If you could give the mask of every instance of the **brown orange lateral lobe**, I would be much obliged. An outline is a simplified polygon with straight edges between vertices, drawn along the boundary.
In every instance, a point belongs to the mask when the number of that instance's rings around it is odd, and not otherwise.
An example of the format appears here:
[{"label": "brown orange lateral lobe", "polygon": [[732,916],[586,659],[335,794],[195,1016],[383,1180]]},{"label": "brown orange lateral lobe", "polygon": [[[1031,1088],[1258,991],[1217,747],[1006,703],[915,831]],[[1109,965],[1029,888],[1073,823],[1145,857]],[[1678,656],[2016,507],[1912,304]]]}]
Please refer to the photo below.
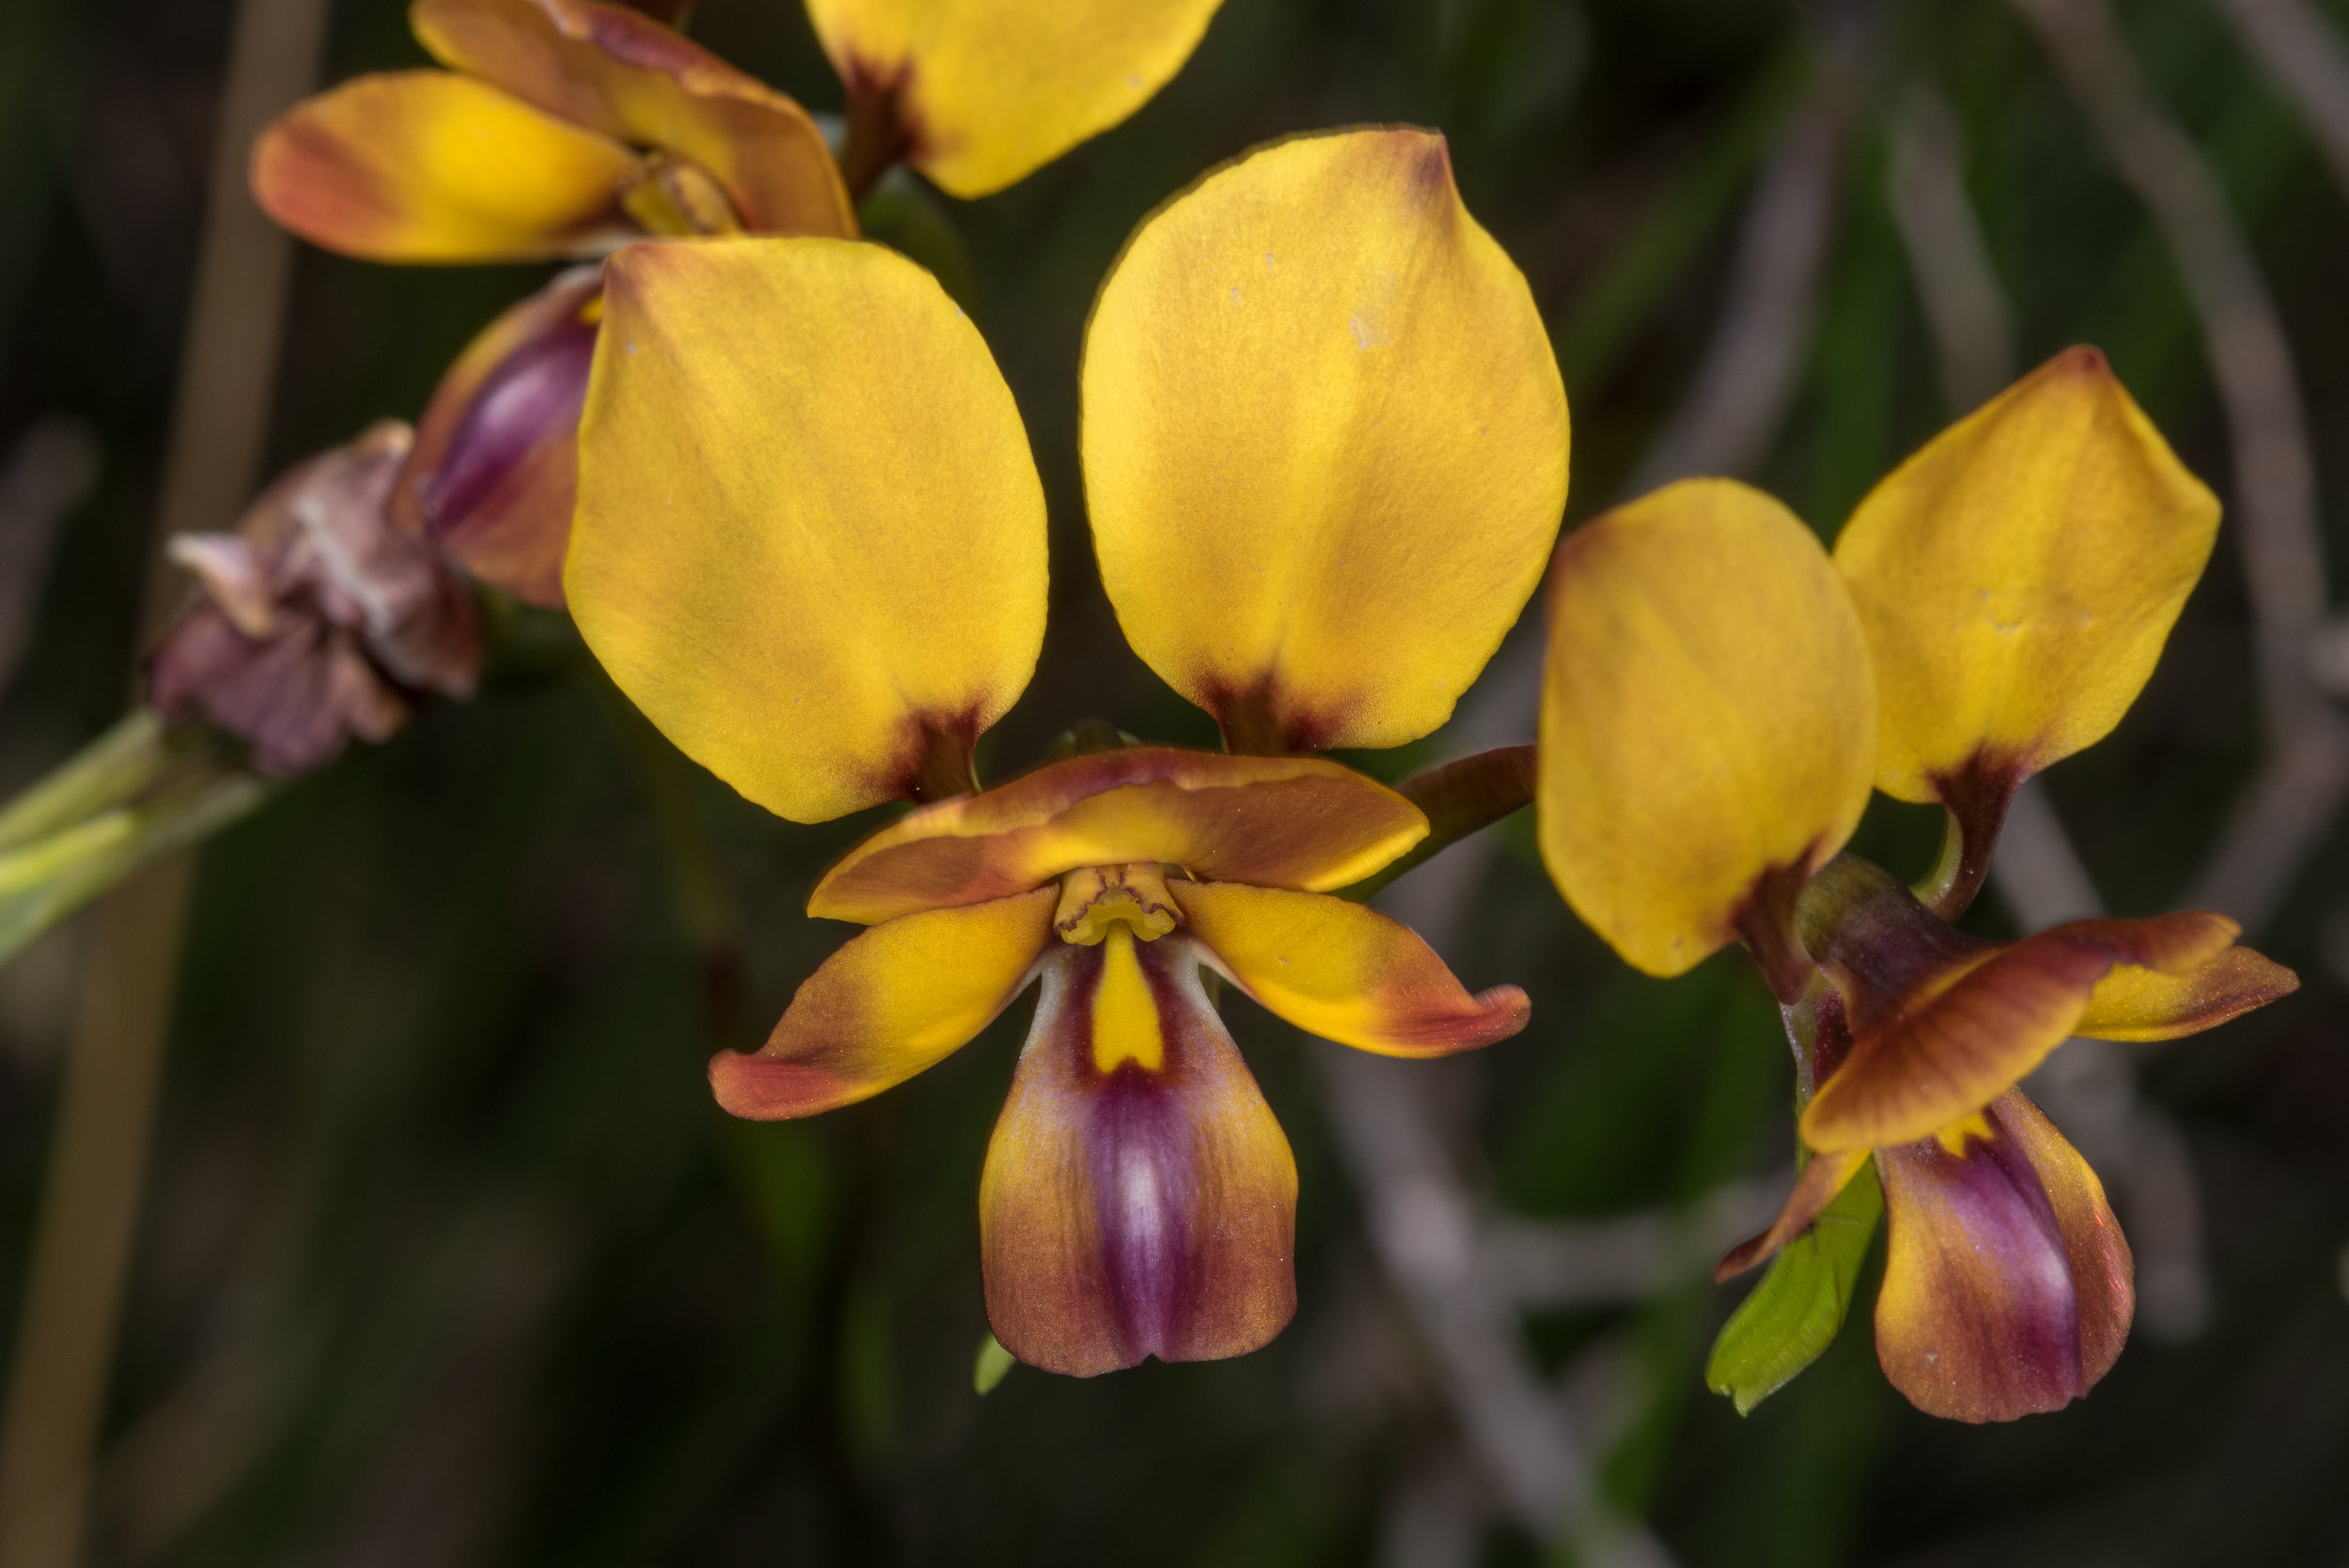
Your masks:
[{"label": "brown orange lateral lobe", "polygon": [[1163,1053],[1155,1070],[1128,1058],[1102,1071],[1093,1023],[1109,945],[1059,947],[1046,958],[1043,1000],[989,1147],[980,1197],[985,1288],[989,1322],[998,1340],[1025,1363],[1081,1377],[1131,1366],[1150,1356],[1174,1362],[1246,1354],[1269,1341],[1293,1316],[1295,1167],[1286,1141],[1199,984],[1197,952],[1179,935],[1133,945],[1155,1008]]},{"label": "brown orange lateral lobe", "polygon": [[1875,1312],[1879,1358],[1890,1380],[1927,1414],[1973,1422],[2005,1421],[2059,1408],[2087,1392],[2117,1359],[2134,1312],[2133,1261],[2093,1172],[2024,1095],[2011,1090],[1983,1111],[1978,1130],[1954,1138],[1956,1150],[1937,1137],[1877,1152],[1890,1227],[1885,1278]]},{"label": "brown orange lateral lobe", "polygon": [[1341,887],[1373,871],[1425,835],[1425,817],[1394,792],[1333,762],[1308,758],[1252,758],[1158,747],[1134,747],[1071,757],[995,785],[984,793],[926,807],[875,833],[836,863],[814,891],[807,908],[815,915],[870,924],[919,909],[979,902],[1021,892],[1081,866],[1144,862],[1176,863],[1204,877],[1309,888]]}]

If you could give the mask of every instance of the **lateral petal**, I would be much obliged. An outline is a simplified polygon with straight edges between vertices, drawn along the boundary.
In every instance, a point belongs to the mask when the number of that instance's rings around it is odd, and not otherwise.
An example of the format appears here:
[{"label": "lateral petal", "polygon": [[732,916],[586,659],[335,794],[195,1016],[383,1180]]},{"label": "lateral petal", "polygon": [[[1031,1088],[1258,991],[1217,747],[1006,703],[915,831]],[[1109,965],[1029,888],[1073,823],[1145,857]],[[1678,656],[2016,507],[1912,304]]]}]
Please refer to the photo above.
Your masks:
[{"label": "lateral petal", "polygon": [[390,262],[530,261],[590,252],[635,231],[618,206],[621,195],[645,175],[641,159],[616,141],[545,113],[486,83],[428,69],[363,76],[298,104],[272,123],[256,143],[250,179],[256,199],[273,220],[308,241],[343,254]]},{"label": "lateral petal", "polygon": [[2199,910],[2145,919],[2070,922],[1947,968],[1895,995],[1877,996],[1854,969],[1862,959],[1830,943],[1819,956],[1851,1005],[1857,1035],[1850,1055],[1815,1095],[1800,1120],[1803,1140],[1816,1150],[1845,1150],[1906,1143],[1956,1121],[2000,1096],[2078,1029],[2093,991],[2119,964],[2189,976],[2228,947],[2239,927],[2223,917]]},{"label": "lateral petal", "polygon": [[1887,477],[1860,505],[1836,542],[1835,560],[1852,589],[1875,662],[1883,724],[1877,785],[1902,800],[1937,800],[1945,781],[1978,762],[2021,778],[2106,736],[2142,688],[2212,549],[2220,510],[2216,497],[2181,463],[2093,349],[2068,349],[1938,436]]},{"label": "lateral petal", "polygon": [[1159,747],[1136,747],[1077,756],[1033,770],[981,793],[915,810],[865,839],[826,875],[809,898],[809,914],[870,924],[910,910],[997,898],[1084,866],[1159,862],[1182,866],[1197,877],[1323,891],[1350,885],[1406,851],[1427,832],[1426,817],[1393,791],[1337,763],[1321,758],[1238,756]]},{"label": "lateral petal", "polygon": [[2170,1039],[2210,1029],[2298,989],[2299,981],[2292,970],[2246,947],[2231,946],[2189,971],[2167,973],[2131,964],[2119,965],[2093,989],[2087,1008],[2074,1029],[2076,1034],[2109,1040],[2139,1042]]},{"label": "lateral petal", "polygon": [[2081,1396],[2108,1371],[2123,1344],[2134,1310],[2133,1261],[2094,1172],[2023,1094],[2012,1090],[1984,1110],[1973,1127],[1877,1152],[1889,1219],[1888,1257],[1875,1319],[1879,1358],[1888,1377],[1920,1410],[1949,1419],[1981,1423],[2054,1410]]},{"label": "lateral petal", "polygon": [[720,1052],[708,1065],[713,1093],[727,1113],[752,1120],[778,1120],[810,1115],[866,1099],[933,1065],[975,1036],[1025,987],[1036,959],[1050,942],[1054,890],[1046,889],[969,907],[907,915],[860,933],[826,960],[801,986],[765,1046],[755,1053]]},{"label": "lateral petal", "polygon": [[[1286,1140],[1207,1000],[1199,979],[1197,953],[1180,934],[1139,944],[1121,935],[1095,947],[1059,946],[1048,959],[1036,1018],[989,1145],[980,1192],[982,1257],[988,1320],[999,1342],[1022,1360],[1049,1371],[1087,1377],[1156,1357],[1168,1361],[1211,1359],[1253,1351],[1277,1334],[1294,1313],[1293,1242],[1297,1172]],[[1123,1013],[1136,983],[1146,988],[1146,1021]]]},{"label": "lateral petal", "polygon": [[1558,370],[1524,277],[1461,204],[1440,135],[1396,128],[1305,136],[1261,148],[1209,175],[1143,222],[1102,287],[1087,334],[1082,374],[1082,455],[1087,499],[1104,584],[1135,651],[1184,696],[1216,715],[1238,751],[1393,746],[1433,731],[1448,718],[1532,592],[1555,539],[1566,491],[1569,415]]},{"label": "lateral petal", "polygon": [[417,38],[438,60],[490,80],[530,103],[618,140],[683,155],[718,180],[746,228],[765,233],[854,238],[857,230],[846,191],[821,133],[801,107],[637,10],[595,0],[417,0],[410,14]]},{"label": "lateral petal", "polygon": [[1562,545],[1550,575],[1549,642],[1540,735],[1539,828],[1545,862],[1573,908],[1635,967],[1660,976],[1681,973],[1740,934],[1739,923],[1766,877],[1808,877],[1846,841],[1868,800],[1875,764],[1876,712],[1866,647],[1846,593],[1813,536],[1775,499],[1729,480],[1680,482],[1587,523]]},{"label": "lateral petal", "polygon": [[1179,70],[1202,37],[1221,0],[996,0],[985,6],[930,0],[811,0],[807,9],[826,50],[855,99],[883,94],[892,101],[883,111],[902,129],[906,160],[952,195],[970,199],[1001,190],[1133,114]]},{"label": "lateral petal", "polygon": [[795,821],[823,820],[915,790],[924,759],[947,743],[962,755],[1024,689],[1042,644],[1047,581],[1044,501],[1017,408],[977,331],[926,272],[877,245],[805,238],[633,245],[606,263],[606,310],[583,418],[579,498],[566,571],[566,593],[585,641],[623,690],[675,743],[752,800]]},{"label": "lateral petal", "polygon": [[443,376],[418,423],[416,442],[390,500],[391,514],[397,526],[438,541],[474,575],[540,607],[563,609],[562,570],[575,503],[578,422],[585,396],[600,309],[600,268],[582,268],[566,273],[499,316],[458,358]]},{"label": "lateral petal", "polygon": [[1520,1032],[1530,1017],[1530,1002],[1521,988],[1506,985],[1470,995],[1415,931],[1363,905],[1320,893],[1175,878],[1166,887],[1211,964],[1268,1011],[1310,1033],[1378,1054],[1400,1057],[1438,1057],[1490,1044]]}]

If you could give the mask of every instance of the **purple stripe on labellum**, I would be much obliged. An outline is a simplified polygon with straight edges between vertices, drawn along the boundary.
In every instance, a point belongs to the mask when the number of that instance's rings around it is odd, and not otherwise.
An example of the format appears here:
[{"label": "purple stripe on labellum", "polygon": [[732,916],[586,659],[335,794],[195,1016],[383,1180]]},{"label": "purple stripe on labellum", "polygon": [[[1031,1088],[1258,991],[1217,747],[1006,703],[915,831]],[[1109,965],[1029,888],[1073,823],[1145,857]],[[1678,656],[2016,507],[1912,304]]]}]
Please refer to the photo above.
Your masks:
[{"label": "purple stripe on labellum", "polygon": [[1097,946],[1065,946],[1046,958],[1043,999],[988,1153],[980,1196],[988,1317],[1000,1341],[1025,1362],[1082,1376],[1132,1365],[1152,1355],[1170,1361],[1217,1358],[1255,1349],[1275,1335],[1294,1312],[1293,1243],[1296,1172],[1285,1140],[1203,990],[1196,947],[1179,934],[1143,943],[1119,935]]},{"label": "purple stripe on labellum", "polygon": [[1972,1421],[1999,1421],[2057,1409],[2086,1393],[2117,1356],[2131,1311],[2129,1254],[2092,1172],[2023,1095],[2010,1092],[1960,1129],[1877,1152],[1890,1225],[1886,1278],[1876,1310],[1877,1351],[1888,1376],[1914,1405],[1931,1414]]}]

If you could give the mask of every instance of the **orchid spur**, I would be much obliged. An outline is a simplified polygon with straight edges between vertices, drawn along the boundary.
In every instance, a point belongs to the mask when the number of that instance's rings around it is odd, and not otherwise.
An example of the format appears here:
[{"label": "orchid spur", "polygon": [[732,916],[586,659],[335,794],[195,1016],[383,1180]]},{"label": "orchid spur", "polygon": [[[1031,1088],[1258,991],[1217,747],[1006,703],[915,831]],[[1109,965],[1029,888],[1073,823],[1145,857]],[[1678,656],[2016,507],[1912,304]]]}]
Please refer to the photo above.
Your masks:
[{"label": "orchid spur", "polygon": [[[1827,555],[1810,530],[1768,496],[1729,481],[1685,481],[1604,516],[1565,541],[1553,568],[1540,756],[1543,853],[1565,898],[1630,963],[1656,975],[1678,974],[1734,939],[1750,948],[1781,1005],[1795,1054],[1805,1168],[1777,1221],[1722,1263],[1723,1277],[1758,1263],[1803,1234],[1854,1179],[1881,1180],[1890,1237],[1875,1337],[1886,1374],[1921,1410],[1978,1422],[2057,1408],[2088,1391],[2118,1357],[2134,1310],[2131,1255],[2092,1171],[2015,1085],[2070,1035],[2155,1041],[2209,1028],[2294,989],[2293,974],[2234,942],[2236,924],[2213,912],[2074,922],[2003,944],[1952,928],[1983,882],[2007,806],[2023,780],[2108,734],[2144,684],[2212,547],[2219,510],[2092,349],[2072,349],[1933,440],[1866,497]],[[1942,863],[1917,891],[1843,849],[1872,791],[1947,808]]]},{"label": "orchid spur", "polygon": [[[268,129],[256,146],[251,180],[260,205],[292,232],[339,253],[387,262],[589,261],[630,241],[749,233],[856,237],[854,199],[901,159],[958,196],[998,191],[1132,113],[1183,65],[1219,0],[936,7],[901,0],[815,0],[810,12],[849,90],[848,175],[802,108],[637,9],[599,0],[414,0],[410,18],[417,39],[445,68],[365,75],[295,106]],[[478,576],[540,606],[562,606],[562,557],[574,503],[576,426],[601,308],[599,266],[569,270],[492,322],[451,366],[419,422],[416,445],[391,500],[396,521],[441,542]]]},{"label": "orchid spur", "polygon": [[1018,411],[977,332],[922,270],[881,247],[814,239],[632,248],[614,256],[587,412],[568,594],[585,641],[624,691],[688,754],[779,815],[813,822],[900,798],[923,803],[854,847],[814,889],[809,913],[867,925],[807,979],[762,1050],[712,1062],[719,1102],[742,1117],[801,1117],[872,1096],[958,1049],[1034,983],[1042,996],[986,1159],[979,1215],[988,1313],[1001,1343],[1028,1363],[1067,1374],[1237,1354],[1265,1343],[1293,1312],[1294,1160],[1201,980],[1212,969],[1279,1017],[1337,1042],[1396,1056],[1439,1056],[1517,1033],[1528,1003],[1509,986],[1471,996],[1415,934],[1359,903],[1329,896],[1402,857],[1430,831],[1409,799],[1307,749],[1395,746],[1440,726],[1536,586],[1564,505],[1568,434],[1564,391],[1524,278],[1460,204],[1439,136],[1390,129],[1299,137],[1212,173],[1143,223],[1102,286],[1084,341],[1081,460],[1100,577],[1129,643],[1154,671],[1221,722],[1225,753],[1118,744],[1068,756],[974,793],[972,746],[1026,686],[1043,641],[1048,574],[1043,498]]}]

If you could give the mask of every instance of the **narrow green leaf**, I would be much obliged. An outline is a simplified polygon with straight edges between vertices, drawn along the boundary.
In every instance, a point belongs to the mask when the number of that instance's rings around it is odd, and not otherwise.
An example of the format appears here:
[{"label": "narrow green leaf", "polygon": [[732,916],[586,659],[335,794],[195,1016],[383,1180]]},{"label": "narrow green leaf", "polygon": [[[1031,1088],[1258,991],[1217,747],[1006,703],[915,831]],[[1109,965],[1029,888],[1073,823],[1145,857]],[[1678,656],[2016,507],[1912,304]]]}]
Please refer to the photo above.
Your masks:
[{"label": "narrow green leaf", "polygon": [[1828,1348],[1843,1323],[1860,1270],[1884,1209],[1880,1185],[1871,1160],[1821,1214],[1811,1229],[1779,1252],[1761,1281],[1736,1309],[1716,1341],[1704,1373],[1710,1389],[1732,1399],[1742,1416],[1797,1375]]},{"label": "narrow green leaf", "polygon": [[973,1375],[973,1388],[980,1396],[988,1394],[999,1384],[1016,1363],[1013,1355],[989,1332],[984,1336],[977,1353]]}]

